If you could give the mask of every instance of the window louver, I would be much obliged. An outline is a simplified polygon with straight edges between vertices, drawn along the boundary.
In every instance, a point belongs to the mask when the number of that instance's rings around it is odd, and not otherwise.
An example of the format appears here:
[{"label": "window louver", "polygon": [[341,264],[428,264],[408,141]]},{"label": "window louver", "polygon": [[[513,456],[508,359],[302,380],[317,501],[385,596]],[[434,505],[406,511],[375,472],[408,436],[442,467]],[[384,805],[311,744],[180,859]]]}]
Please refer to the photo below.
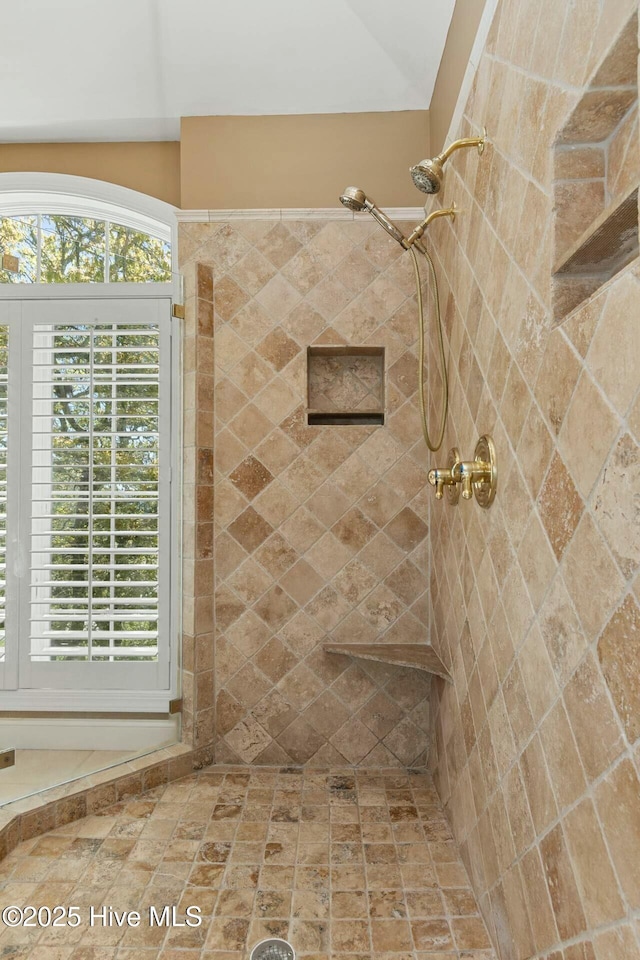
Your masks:
[{"label": "window louver", "polygon": [[161,332],[158,324],[129,325],[121,323],[68,324],[62,323],[33,326],[31,501],[30,662],[64,661],[107,662],[158,660],[161,611],[160,553],[165,548],[161,523],[169,456],[161,403]]}]

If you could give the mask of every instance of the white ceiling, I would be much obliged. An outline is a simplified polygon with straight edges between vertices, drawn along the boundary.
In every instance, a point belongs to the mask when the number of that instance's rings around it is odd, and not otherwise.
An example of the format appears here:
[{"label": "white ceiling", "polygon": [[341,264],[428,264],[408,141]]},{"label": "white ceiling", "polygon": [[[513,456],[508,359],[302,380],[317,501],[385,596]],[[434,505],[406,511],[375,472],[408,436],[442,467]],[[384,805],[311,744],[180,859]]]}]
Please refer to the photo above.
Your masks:
[{"label": "white ceiling", "polygon": [[455,0],[178,0],[0,0],[2,44],[0,50],[0,141],[179,139],[179,117],[198,115],[248,115],[386,111],[428,108]]}]

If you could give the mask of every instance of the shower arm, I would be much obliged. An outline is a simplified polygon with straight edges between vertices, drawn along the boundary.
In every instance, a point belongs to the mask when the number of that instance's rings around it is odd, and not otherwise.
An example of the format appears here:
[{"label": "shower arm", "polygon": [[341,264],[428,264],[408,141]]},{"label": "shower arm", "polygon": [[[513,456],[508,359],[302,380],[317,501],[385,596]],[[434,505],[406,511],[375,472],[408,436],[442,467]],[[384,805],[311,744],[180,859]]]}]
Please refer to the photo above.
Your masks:
[{"label": "shower arm", "polygon": [[486,136],[486,129],[483,137],[479,137],[459,139],[455,141],[440,154],[439,154],[437,158],[443,165],[453,153],[458,149],[475,146],[479,148],[479,153],[483,152]]},{"label": "shower arm", "polygon": [[446,208],[438,209],[432,212],[420,223],[416,226],[410,235],[406,239],[406,248],[414,244],[421,252],[425,252],[423,246],[420,241],[426,229],[432,221],[440,217],[450,216],[453,221],[456,215],[456,205],[454,201],[450,208]]}]

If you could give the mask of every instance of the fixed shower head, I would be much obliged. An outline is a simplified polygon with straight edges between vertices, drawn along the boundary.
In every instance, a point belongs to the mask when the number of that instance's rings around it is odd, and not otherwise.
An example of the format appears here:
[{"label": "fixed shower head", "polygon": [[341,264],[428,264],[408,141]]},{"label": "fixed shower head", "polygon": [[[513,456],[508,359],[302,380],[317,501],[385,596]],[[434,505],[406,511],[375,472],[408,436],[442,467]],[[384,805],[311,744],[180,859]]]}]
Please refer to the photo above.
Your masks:
[{"label": "fixed shower head", "polygon": [[363,190],[352,186],[347,186],[340,198],[340,202],[349,209],[355,212],[361,212],[365,210],[367,198]]},{"label": "fixed shower head", "polygon": [[422,192],[428,194],[433,194],[438,193],[442,186],[443,172],[443,164],[440,156],[433,159],[426,159],[421,161],[409,169],[415,186]]},{"label": "fixed shower head", "polygon": [[487,135],[485,127],[482,137],[460,139],[455,141],[440,154],[431,159],[424,159],[409,169],[415,186],[422,192],[428,194],[434,194],[439,192],[442,186],[443,176],[443,166],[452,153],[459,149],[476,146],[479,154],[483,153],[485,143]]}]

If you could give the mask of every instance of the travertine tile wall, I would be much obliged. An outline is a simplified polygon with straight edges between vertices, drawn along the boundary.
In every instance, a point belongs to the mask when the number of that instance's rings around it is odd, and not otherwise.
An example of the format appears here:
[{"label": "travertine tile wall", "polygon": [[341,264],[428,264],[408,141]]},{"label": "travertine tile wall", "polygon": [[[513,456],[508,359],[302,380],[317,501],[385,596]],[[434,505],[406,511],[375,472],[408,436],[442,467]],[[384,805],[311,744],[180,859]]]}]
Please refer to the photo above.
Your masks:
[{"label": "travertine tile wall", "polygon": [[182,622],[182,741],[194,749],[194,767],[212,763],[215,733],[213,611],[214,595],[213,532],[213,279],[211,267],[193,264],[185,268],[185,317],[183,323],[183,435],[182,591],[183,599]]},{"label": "travertine tile wall", "polygon": [[635,921],[640,907],[640,649],[638,623],[640,541],[636,500],[639,473],[640,403],[638,399],[640,271],[636,260],[557,327],[552,320],[551,268],[554,260],[553,141],[637,4],[628,0],[583,0],[575,5],[548,0],[501,0],[468,102],[460,134],[488,127],[492,143],[481,158],[471,151],[456,154],[447,167],[443,206],[454,200],[464,212],[452,226],[439,221],[430,234],[442,280],[451,363],[451,410],[444,450],[455,443],[470,458],[479,434],[493,433],[498,452],[499,491],[491,510],[482,511],[476,503],[431,504],[432,641],[451,670],[455,685],[434,681],[432,696],[433,732],[430,765],[501,960],[630,960],[640,957]]},{"label": "travertine tile wall", "polygon": [[[217,762],[399,765],[425,764],[429,715],[429,677],[419,671],[324,653],[322,642],[425,642],[428,632],[427,459],[421,438],[416,397],[416,322],[412,268],[396,245],[373,222],[301,220],[182,223],[179,249],[188,284],[196,263],[213,269],[215,381],[213,459],[214,478],[216,758]],[[306,426],[306,350],[309,344],[368,345],[385,347],[387,421],[384,426]],[[211,416],[209,410],[199,408],[197,420]]]},{"label": "travertine tile wall", "polygon": [[638,125],[637,90],[638,24],[637,17],[632,17],[596,72],[572,114],[557,135],[555,151],[554,188],[556,237],[556,256],[561,259],[568,254],[596,218],[606,211],[610,212],[637,184]]}]

